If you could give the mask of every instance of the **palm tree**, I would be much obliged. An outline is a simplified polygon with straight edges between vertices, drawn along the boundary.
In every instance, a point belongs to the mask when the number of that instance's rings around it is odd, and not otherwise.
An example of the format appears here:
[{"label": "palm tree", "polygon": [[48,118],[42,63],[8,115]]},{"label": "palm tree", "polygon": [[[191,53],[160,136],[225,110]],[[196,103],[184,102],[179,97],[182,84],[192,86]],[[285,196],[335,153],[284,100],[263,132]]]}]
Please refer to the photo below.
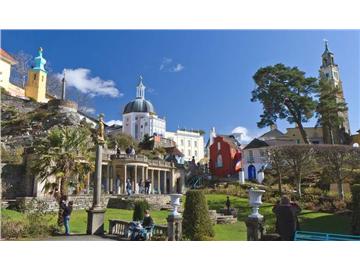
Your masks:
[{"label": "palm tree", "polygon": [[56,127],[49,131],[46,137],[37,139],[34,144],[34,155],[36,159],[31,167],[33,173],[39,177],[41,182],[45,182],[45,186],[49,186],[49,176],[55,176],[60,183],[60,197],[67,195],[67,186],[71,178],[76,177],[83,179],[85,175],[94,170],[94,146],[91,135],[91,131],[89,129],[82,127]]}]

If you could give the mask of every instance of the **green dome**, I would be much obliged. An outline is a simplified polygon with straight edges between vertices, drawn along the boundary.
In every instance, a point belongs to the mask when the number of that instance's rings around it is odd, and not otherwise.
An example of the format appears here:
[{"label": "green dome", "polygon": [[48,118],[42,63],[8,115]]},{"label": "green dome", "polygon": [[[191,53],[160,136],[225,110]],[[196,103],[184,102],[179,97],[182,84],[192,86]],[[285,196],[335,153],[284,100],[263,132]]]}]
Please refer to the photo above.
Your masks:
[{"label": "green dome", "polygon": [[136,99],[128,103],[125,107],[123,113],[124,114],[135,112],[155,113],[154,107],[151,102],[148,101],[142,98],[136,98]]}]

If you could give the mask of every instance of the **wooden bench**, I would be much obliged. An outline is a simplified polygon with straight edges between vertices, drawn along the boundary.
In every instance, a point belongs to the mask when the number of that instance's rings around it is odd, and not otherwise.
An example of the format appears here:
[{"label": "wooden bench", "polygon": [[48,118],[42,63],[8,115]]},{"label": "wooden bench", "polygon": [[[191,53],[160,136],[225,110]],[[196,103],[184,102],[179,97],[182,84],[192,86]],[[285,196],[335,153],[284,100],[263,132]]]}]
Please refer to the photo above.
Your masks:
[{"label": "wooden bench", "polygon": [[[113,235],[118,236],[119,239],[123,239],[124,240],[128,239],[129,235],[128,234],[128,230],[130,222],[122,220],[116,219],[110,219],[109,222],[109,235]],[[167,239],[167,226],[158,225],[154,225],[153,231],[152,234],[152,238],[157,239]]]},{"label": "wooden bench", "polygon": [[296,231],[295,234],[294,240],[297,241],[360,241],[360,236],[352,235],[346,235],[327,233],[314,232],[304,231]]}]

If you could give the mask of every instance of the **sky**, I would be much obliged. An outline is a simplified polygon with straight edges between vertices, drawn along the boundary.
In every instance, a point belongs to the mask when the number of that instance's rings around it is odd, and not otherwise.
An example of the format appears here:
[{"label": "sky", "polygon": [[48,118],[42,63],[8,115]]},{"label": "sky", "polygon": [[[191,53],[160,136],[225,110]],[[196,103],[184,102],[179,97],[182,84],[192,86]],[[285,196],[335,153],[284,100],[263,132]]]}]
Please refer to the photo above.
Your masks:
[{"label": "sky", "polygon": [[[103,30],[30,30],[24,31],[9,30],[1,32],[1,47],[12,54],[22,50],[35,56],[39,47],[43,48],[43,56],[49,61],[54,72],[61,74],[63,70],[67,70],[68,91],[79,91],[90,93],[92,97],[92,106],[87,109],[89,113],[104,113],[106,121],[113,123],[122,119],[122,110],[127,103],[135,98],[136,88],[140,75],[143,75],[143,83],[147,87],[145,97],[152,102],[158,115],[167,119],[167,131],[173,131],[178,128],[203,129],[208,135],[211,127],[215,127],[218,134],[229,134],[236,128],[242,131],[246,141],[265,132],[270,128],[258,129],[257,124],[262,108],[260,103],[250,101],[251,93],[255,86],[252,77],[260,67],[282,63],[288,66],[297,66],[309,76],[317,76],[321,62],[321,55],[324,50],[324,39],[328,40],[330,50],[334,53],[335,61],[339,66],[346,101],[348,105],[351,131],[355,133],[360,127],[360,36],[359,31],[273,30],[231,30],[227,31],[197,30],[111,30],[107,31]],[[285,121],[278,121],[278,126],[281,132],[292,126]],[[315,119],[303,125],[312,127],[315,123]]]}]

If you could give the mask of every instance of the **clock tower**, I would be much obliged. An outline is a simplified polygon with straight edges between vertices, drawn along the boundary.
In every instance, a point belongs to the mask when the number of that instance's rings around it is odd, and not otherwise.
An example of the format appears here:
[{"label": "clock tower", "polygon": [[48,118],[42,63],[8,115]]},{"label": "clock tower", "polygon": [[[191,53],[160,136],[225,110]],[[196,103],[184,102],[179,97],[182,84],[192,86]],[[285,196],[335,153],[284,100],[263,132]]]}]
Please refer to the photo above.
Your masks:
[{"label": "clock tower", "polygon": [[[328,42],[329,41],[325,40],[325,49],[322,55],[322,64],[320,68],[320,78],[324,78],[330,81],[332,85],[338,89],[336,96],[336,101],[339,103],[345,103],[345,99],[344,97],[342,83],[340,79],[339,68],[337,64],[335,64],[334,58],[334,54],[329,50],[328,46]],[[338,112],[339,116],[344,120],[341,126],[339,126],[340,135],[336,142],[337,143],[345,143],[345,137],[351,135],[348,115],[348,111]],[[331,143],[330,135],[326,133],[328,133],[326,127],[323,127],[324,141],[326,143]]]}]

